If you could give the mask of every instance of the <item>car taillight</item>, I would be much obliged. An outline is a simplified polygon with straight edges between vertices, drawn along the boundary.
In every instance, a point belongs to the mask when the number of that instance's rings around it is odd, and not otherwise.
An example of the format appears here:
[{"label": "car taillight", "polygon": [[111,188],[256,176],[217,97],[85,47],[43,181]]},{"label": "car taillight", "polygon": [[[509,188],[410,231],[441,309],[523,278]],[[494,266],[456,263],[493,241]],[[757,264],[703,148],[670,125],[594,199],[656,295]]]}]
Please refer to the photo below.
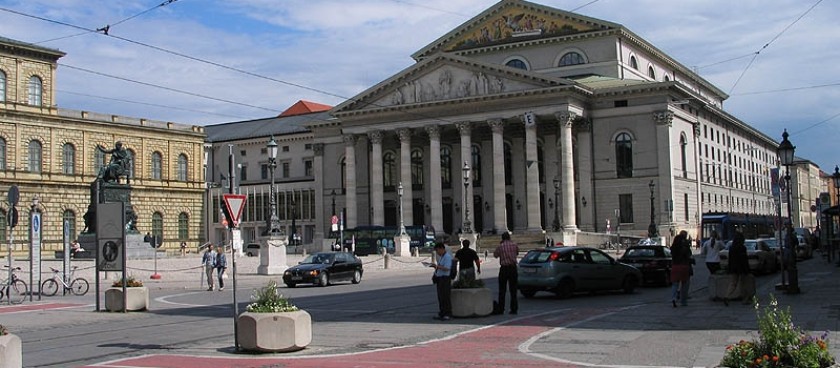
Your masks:
[{"label": "car taillight", "polygon": [[558,257],[560,256],[558,252],[552,252],[550,256],[549,257],[549,261],[555,261],[560,258]]}]

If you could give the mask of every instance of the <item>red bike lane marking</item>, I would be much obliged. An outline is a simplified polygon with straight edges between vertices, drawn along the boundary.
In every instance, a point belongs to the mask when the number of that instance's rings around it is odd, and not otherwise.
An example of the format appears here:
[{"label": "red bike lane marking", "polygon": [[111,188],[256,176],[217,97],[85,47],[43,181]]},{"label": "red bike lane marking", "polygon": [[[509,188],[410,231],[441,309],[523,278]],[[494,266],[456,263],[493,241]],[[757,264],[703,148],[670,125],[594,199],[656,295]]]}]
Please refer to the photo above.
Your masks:
[{"label": "red bike lane marking", "polygon": [[67,308],[83,306],[86,304],[59,303],[46,303],[44,304],[32,304],[22,305],[0,306],[0,314],[33,311],[40,310],[45,310]]},{"label": "red bike lane marking", "polygon": [[415,345],[355,353],[319,356],[273,357],[234,357],[157,354],[117,360],[92,365],[87,367],[145,367],[168,368],[214,367],[222,368],[263,367],[321,368],[357,366],[366,367],[471,367],[475,366],[490,367],[579,367],[573,364],[545,360],[519,351],[519,346],[534,336],[553,329],[609,312],[614,309],[564,310],[559,317],[555,312],[514,319],[501,324],[484,327]]}]

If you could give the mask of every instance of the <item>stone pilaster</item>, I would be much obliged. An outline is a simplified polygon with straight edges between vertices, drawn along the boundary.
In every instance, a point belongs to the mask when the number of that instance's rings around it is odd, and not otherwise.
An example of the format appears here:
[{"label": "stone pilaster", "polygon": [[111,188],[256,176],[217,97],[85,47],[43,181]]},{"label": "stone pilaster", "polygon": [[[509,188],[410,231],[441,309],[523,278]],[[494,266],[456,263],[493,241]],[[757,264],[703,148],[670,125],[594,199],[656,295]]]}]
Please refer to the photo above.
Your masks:
[{"label": "stone pilaster", "polygon": [[400,181],[404,188],[402,200],[402,214],[405,226],[414,225],[413,214],[413,196],[411,170],[411,129],[399,129],[397,132],[400,142]]},{"label": "stone pilaster", "polygon": [[430,205],[431,213],[431,223],[436,231],[442,231],[443,227],[442,190],[440,152],[440,127],[436,125],[426,126],[425,129],[429,137],[429,158],[430,166],[429,195],[426,199],[426,203]]},{"label": "stone pilaster", "polygon": [[563,216],[563,231],[573,231],[577,230],[575,201],[573,156],[572,137],[572,129],[573,123],[577,116],[574,112],[564,111],[554,114],[559,123],[561,140],[561,192],[563,199],[563,205],[562,210]]},{"label": "stone pilaster", "polygon": [[324,143],[314,143],[313,148],[314,157],[313,162],[314,188],[315,194],[315,230],[313,244],[320,244],[328,232],[326,229],[329,225],[329,220],[326,215],[324,199],[328,196],[325,192],[323,175],[324,171],[323,165]]},{"label": "stone pilaster", "polygon": [[383,174],[382,151],[382,132],[378,131],[368,132],[368,137],[371,144],[371,166],[370,170],[371,174],[371,205],[373,209],[373,214],[372,225],[384,225],[384,203]]},{"label": "stone pilaster", "polygon": [[493,181],[492,185],[493,195],[493,226],[497,233],[507,231],[506,215],[505,186],[504,146],[503,138],[504,122],[500,119],[492,119],[487,122],[492,132]]},{"label": "stone pilaster", "polygon": [[345,228],[356,228],[358,216],[357,199],[356,170],[356,158],[355,145],[358,139],[353,135],[344,135],[343,138],[345,145],[345,192],[346,219]]},{"label": "stone pilaster", "polygon": [[526,163],[525,167],[526,173],[526,193],[525,204],[522,209],[515,209],[518,215],[520,211],[525,211],[527,222],[527,230],[532,231],[542,231],[541,219],[539,169],[537,139],[537,131],[536,116],[531,119],[526,119],[524,114],[522,121],[525,125],[525,149]]},{"label": "stone pilaster", "polygon": [[[580,215],[580,223],[577,224],[580,229],[584,231],[595,231],[597,227],[598,223],[594,217],[594,210],[596,204],[593,185],[594,179],[594,175],[591,164],[587,164],[589,160],[583,160],[580,166],[575,168],[578,173],[578,181],[579,197],[577,202]],[[573,131],[577,138],[577,153],[578,157],[593,157],[592,133],[591,122],[585,118],[581,118],[574,122]]]}]

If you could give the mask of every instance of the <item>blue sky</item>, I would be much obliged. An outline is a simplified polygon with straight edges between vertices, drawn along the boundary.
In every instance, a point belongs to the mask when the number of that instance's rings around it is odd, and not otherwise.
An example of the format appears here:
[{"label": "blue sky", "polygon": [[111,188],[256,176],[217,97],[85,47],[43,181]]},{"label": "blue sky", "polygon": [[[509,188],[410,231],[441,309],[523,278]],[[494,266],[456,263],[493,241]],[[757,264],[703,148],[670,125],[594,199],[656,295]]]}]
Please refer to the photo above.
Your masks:
[{"label": "blue sky", "polygon": [[[300,99],[336,105],[413,64],[410,55],[497,2],[492,0],[178,0],[116,25],[121,20],[155,7],[164,0],[0,0],[0,8],[92,29],[112,24],[109,34],[261,75],[257,78],[158,51],[97,33],[84,33],[78,29],[0,10],[0,36],[58,49],[68,54],[58,62],[57,101],[58,107],[201,125],[273,116]],[[840,13],[840,2],[812,0],[677,0],[542,0],[537,3],[586,15],[621,24],[689,67],[696,67],[699,74],[732,96],[723,105],[728,112],[779,141],[783,129],[787,128],[799,156],[813,161],[829,174],[840,161],[835,146],[840,137],[840,30],[835,17]],[[214,98],[206,99],[96,75],[79,69],[89,70]],[[282,82],[296,83],[318,91],[303,89]]]}]

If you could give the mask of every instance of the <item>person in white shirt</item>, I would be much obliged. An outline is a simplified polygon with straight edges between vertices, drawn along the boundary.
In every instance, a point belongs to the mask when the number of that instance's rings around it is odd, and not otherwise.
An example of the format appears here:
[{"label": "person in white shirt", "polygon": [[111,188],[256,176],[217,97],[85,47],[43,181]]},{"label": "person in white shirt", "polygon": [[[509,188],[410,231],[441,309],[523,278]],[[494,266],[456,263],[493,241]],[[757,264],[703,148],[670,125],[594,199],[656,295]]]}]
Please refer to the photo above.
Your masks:
[{"label": "person in white shirt", "polygon": [[710,274],[714,274],[721,269],[720,262],[720,252],[723,248],[723,242],[719,240],[717,232],[713,231],[710,237],[703,245],[701,254],[705,255],[705,261]]}]

